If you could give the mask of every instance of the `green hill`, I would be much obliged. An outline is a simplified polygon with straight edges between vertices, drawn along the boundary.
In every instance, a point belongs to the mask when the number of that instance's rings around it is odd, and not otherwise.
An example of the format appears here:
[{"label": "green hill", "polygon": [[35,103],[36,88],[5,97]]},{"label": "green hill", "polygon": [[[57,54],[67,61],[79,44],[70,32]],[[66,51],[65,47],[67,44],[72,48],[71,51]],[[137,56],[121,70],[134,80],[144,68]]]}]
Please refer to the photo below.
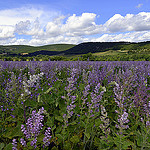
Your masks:
[{"label": "green hill", "polygon": [[141,42],[137,43],[131,42],[90,42],[82,43],[77,45],[69,44],[56,44],[40,46],[36,46],[18,45],[0,46],[0,54],[5,54],[15,56],[19,55],[23,55],[23,53],[28,54],[24,56],[36,56],[41,54],[42,55],[48,55],[50,56],[55,55],[64,56],[64,55],[68,57],[71,56],[75,56],[90,53],[96,53],[93,55],[111,55],[134,54],[150,54],[150,41],[146,41],[148,42]]},{"label": "green hill", "polygon": [[129,42],[92,42],[82,43],[73,47],[72,48],[65,51],[64,50],[65,55],[73,55],[86,54],[91,52],[92,53],[103,52],[112,50],[115,51],[121,50],[122,51],[128,51],[130,53],[150,53],[150,41],[148,41],[146,42],[133,43]]},{"label": "green hill", "polygon": [[14,45],[4,46],[0,46],[0,52],[1,54],[4,53],[16,54],[23,53],[32,53],[38,51],[44,51],[42,50],[47,51],[64,51],[69,49],[75,46],[76,45],[70,44],[52,44],[52,45],[36,46],[20,45]]}]

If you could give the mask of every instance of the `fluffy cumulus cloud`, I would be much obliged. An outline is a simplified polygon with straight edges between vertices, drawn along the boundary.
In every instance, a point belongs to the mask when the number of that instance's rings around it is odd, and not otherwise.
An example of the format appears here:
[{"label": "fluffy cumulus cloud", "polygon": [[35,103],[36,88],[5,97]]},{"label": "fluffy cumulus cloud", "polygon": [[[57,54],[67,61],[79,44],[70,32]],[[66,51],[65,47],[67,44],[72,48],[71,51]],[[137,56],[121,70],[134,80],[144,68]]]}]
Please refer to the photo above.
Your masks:
[{"label": "fluffy cumulus cloud", "polygon": [[[78,16],[74,14],[67,16],[62,15],[60,12],[50,11],[45,11],[41,8],[25,7],[20,8],[7,10],[0,10],[0,45],[11,44],[18,44],[37,45],[41,45],[59,43],[66,43],[75,44],[83,42],[94,41],[102,42],[107,41],[134,41],[132,42],[145,41],[150,40],[150,12],[143,12],[136,14],[126,14],[124,17],[120,14],[116,14],[110,18],[105,23],[101,24],[96,23],[97,19],[102,19],[94,13],[83,13]],[[24,38],[29,35],[32,38]]]},{"label": "fluffy cumulus cloud", "polygon": [[1,25],[0,26],[0,38],[1,40],[6,39],[13,38],[15,36],[14,33],[14,27],[13,26],[9,26],[5,25],[7,26]]},{"label": "fluffy cumulus cloud", "polygon": [[96,25],[95,21],[96,15],[97,14],[91,13],[83,13],[81,16],[77,16],[74,14],[68,18],[65,25],[64,24],[65,32],[66,30],[68,36],[75,36],[88,35],[97,34],[101,32],[102,32],[103,28],[102,29],[102,25]]},{"label": "fluffy cumulus cloud", "polygon": [[136,42],[149,41],[150,39],[150,31],[144,31],[140,32],[131,32],[127,33],[113,34],[104,34],[98,38],[94,38],[90,41],[95,42],[93,41],[98,42],[112,42],[123,41],[130,42],[128,41],[132,42]]},{"label": "fluffy cumulus cloud", "polygon": [[142,12],[136,15],[130,14],[128,14],[124,17],[119,14],[116,14],[105,23],[104,25],[110,33],[111,32],[119,32],[123,31],[121,32],[132,31],[143,31],[150,30],[150,13]]}]

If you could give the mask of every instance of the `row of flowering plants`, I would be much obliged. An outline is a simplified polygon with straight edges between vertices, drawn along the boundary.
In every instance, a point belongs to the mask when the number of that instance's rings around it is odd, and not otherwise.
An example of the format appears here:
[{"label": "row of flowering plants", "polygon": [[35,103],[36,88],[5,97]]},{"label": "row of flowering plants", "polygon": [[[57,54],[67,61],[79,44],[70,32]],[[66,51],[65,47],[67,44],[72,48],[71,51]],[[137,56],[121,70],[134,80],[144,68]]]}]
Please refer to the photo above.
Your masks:
[{"label": "row of flowering plants", "polygon": [[113,149],[125,150],[136,149],[134,150],[150,149],[150,62],[82,62],[79,61],[75,62],[0,62],[0,150],[7,150],[11,149],[16,150],[44,149],[61,150],[74,150],[78,149],[85,150],[106,149],[115,150]]}]

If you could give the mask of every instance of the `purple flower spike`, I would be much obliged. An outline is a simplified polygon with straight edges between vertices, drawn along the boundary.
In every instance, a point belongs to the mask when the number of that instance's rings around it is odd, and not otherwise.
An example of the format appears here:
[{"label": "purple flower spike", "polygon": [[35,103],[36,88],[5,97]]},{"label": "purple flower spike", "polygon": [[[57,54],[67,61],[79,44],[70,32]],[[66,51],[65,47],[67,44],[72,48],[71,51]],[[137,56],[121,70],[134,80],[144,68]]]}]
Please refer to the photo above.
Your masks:
[{"label": "purple flower spike", "polygon": [[11,140],[13,141],[12,144],[13,145],[12,150],[17,150],[17,143],[16,139]]},{"label": "purple flower spike", "polygon": [[37,138],[36,138],[32,141],[31,142],[31,146],[34,146],[34,148],[38,147],[36,146]]},{"label": "purple flower spike", "polygon": [[22,138],[21,137],[20,142],[22,145],[22,146],[26,147],[26,141]]},{"label": "purple flower spike", "polygon": [[116,125],[116,128],[119,128],[126,129],[130,127],[127,125],[123,125],[129,122],[128,117],[128,113],[124,112],[121,116],[119,120],[118,118],[119,125]]},{"label": "purple flower spike", "polygon": [[[29,118],[28,119],[26,125],[26,129],[24,125],[21,125],[21,130],[24,134],[27,140],[28,139],[34,138],[35,139],[31,141],[31,146],[35,146],[33,147],[36,148],[37,137],[40,133],[40,129],[41,130],[43,126],[42,121],[44,120],[44,116],[40,114],[44,113],[44,109],[42,106],[41,110],[40,108],[37,114],[36,111],[32,111],[31,117]],[[25,139],[20,139],[22,145],[24,146],[26,145],[26,141],[23,140]]]},{"label": "purple flower spike", "polygon": [[51,133],[49,132],[51,132],[51,128],[49,126],[45,132],[45,137],[43,138],[43,142],[45,146],[49,146],[51,137]]}]

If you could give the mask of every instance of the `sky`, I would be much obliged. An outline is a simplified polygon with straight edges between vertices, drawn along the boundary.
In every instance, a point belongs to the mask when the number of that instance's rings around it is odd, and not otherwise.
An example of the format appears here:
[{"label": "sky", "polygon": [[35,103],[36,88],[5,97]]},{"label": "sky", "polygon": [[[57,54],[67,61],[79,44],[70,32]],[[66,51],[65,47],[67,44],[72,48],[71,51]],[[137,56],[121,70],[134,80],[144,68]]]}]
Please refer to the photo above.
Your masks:
[{"label": "sky", "polygon": [[0,45],[29,45],[36,46],[52,44],[78,44],[84,42],[113,42],[122,41],[135,42],[150,41],[150,0],[0,0]]}]

